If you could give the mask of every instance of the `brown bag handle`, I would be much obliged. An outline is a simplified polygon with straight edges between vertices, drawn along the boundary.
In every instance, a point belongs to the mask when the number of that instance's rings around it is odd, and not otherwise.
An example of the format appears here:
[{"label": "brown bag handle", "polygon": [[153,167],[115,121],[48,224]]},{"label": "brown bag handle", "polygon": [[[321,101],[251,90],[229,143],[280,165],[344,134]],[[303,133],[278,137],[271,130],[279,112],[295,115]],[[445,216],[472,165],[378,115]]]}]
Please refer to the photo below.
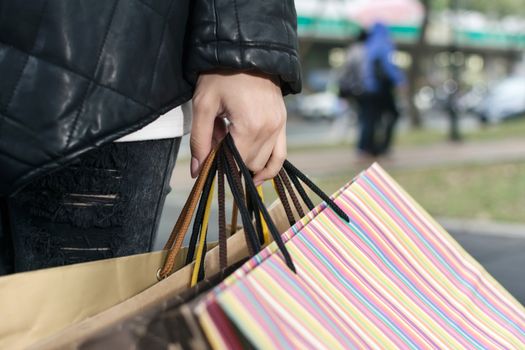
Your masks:
[{"label": "brown bag handle", "polygon": [[292,210],[286,194],[284,186],[281,179],[279,175],[277,175],[273,180],[275,190],[283,206],[289,225],[292,226],[294,225],[296,221],[294,217],[293,212]]},{"label": "brown bag handle", "polygon": [[[211,171],[215,172],[218,168],[216,156],[220,152],[219,160],[222,164],[221,173],[225,174],[239,208],[245,230],[247,244],[252,256],[260,250],[261,246],[246,207],[245,201],[249,196],[255,211],[256,219],[259,219],[259,213],[265,221],[272,236],[283,256],[288,267],[295,272],[295,268],[292,259],[283,242],[263,203],[251,178],[251,174],[242,159],[230,134],[227,134],[223,142],[212,150],[206,160],[188,198],[164,248],[168,253],[163,267],[158,270],[156,277],[160,280],[165,278],[173,271],[177,254],[180,252],[184,238],[196,209],[198,202],[204,198],[201,194],[207,198],[209,193],[203,194],[208,179]],[[348,216],[320,189],[310,180],[310,179],[286,160],[280,173],[275,179],[281,199],[285,199],[288,218],[292,224],[293,214],[285,192],[287,190],[296,209],[300,215],[304,213],[292,187],[292,183],[309,208],[313,210],[313,205],[299,182],[301,181],[320,197],[324,200],[327,205],[345,221],[349,222]],[[221,266],[226,261],[227,253],[223,244],[221,248]],[[238,169],[245,180],[245,194],[243,188]],[[225,221],[220,222],[222,232],[225,228]],[[222,215],[225,207],[220,207]],[[220,235],[224,242],[224,232]]]},{"label": "brown bag handle", "polygon": [[283,184],[289,194],[293,204],[299,216],[299,219],[304,217],[305,213],[301,204],[289,179],[287,173],[283,170],[285,169],[281,169],[278,175],[278,177],[280,177]]},{"label": "brown bag handle", "polygon": [[200,193],[202,193],[205,183],[213,164],[218,149],[216,146],[210,153],[206,159],[199,175],[182,210],[166,244],[163,249],[168,251],[163,267],[158,270],[157,275],[158,280],[161,280],[167,277],[172,271],[175,265],[176,257],[180,251],[186,233],[191,223],[191,221],[200,198]]},{"label": "brown bag handle", "polygon": [[[225,187],[224,176],[230,176],[229,186],[234,196],[234,204],[239,200],[243,208],[246,206],[245,201],[244,191],[241,178],[236,163],[226,147],[223,145],[216,155],[214,163],[207,178],[203,190],[203,194],[194,219],[194,226],[187,257],[186,258],[186,264],[191,264],[193,260],[198,238],[201,242],[203,238],[199,236],[203,234],[206,241],[206,230],[203,230],[200,224],[204,218],[205,205],[210,201],[209,197],[213,188],[213,183],[216,177],[215,171],[218,177],[218,205],[219,211],[218,215],[219,223],[219,255],[220,269],[224,271],[227,267],[227,240],[225,220]],[[260,250],[260,246],[251,247],[258,241],[255,232],[250,229],[252,228],[249,224],[244,232],[247,245],[249,249],[249,255],[253,256]],[[206,250],[202,250],[202,255],[197,259],[195,268],[193,276],[198,276],[198,282],[204,278],[204,265],[206,254]],[[241,195],[236,200],[234,192]]]},{"label": "brown bag handle", "polygon": [[[225,200],[224,191],[224,180],[225,170],[228,169],[228,173],[233,175],[234,181],[229,185],[235,187],[240,193],[244,193],[241,181],[241,178],[232,155],[224,149],[221,153],[219,149],[226,146],[221,144],[214,149],[207,158],[195,183],[164,248],[168,252],[164,264],[157,272],[157,276],[158,280],[162,280],[172,273],[175,265],[176,258],[182,247],[182,243],[191,223],[191,220],[196,212],[199,201],[206,200],[209,194],[203,194],[206,198],[200,195],[206,190],[206,184],[210,179],[212,169],[219,172],[219,224],[220,232],[219,242],[221,261],[221,268],[224,269],[227,267],[226,223],[220,218],[224,216],[224,204]],[[257,245],[253,247],[255,241],[249,238],[248,232],[245,232],[247,242],[251,256],[255,255],[261,248]],[[237,226],[237,215],[238,211],[236,199],[234,205],[232,216],[232,229]],[[191,262],[192,258],[189,255],[186,260],[187,264]],[[192,240],[198,238],[192,236]],[[214,168],[214,161],[216,165]]]}]

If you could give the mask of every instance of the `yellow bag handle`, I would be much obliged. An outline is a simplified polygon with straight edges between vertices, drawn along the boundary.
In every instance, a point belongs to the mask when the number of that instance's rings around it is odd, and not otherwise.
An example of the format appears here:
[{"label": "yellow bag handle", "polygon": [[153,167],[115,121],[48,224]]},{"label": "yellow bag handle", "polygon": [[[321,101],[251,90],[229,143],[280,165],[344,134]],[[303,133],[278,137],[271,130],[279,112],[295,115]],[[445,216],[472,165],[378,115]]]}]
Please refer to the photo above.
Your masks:
[{"label": "yellow bag handle", "polygon": [[198,278],[200,270],[204,256],[204,251],[207,247],[206,240],[206,234],[208,226],[211,209],[211,204],[213,200],[214,193],[215,177],[211,185],[210,194],[207,199],[203,220],[199,237],[199,240],[197,248],[197,253],[195,263],[192,274],[190,285],[191,287],[195,286],[198,282]]},{"label": "yellow bag handle", "polygon": [[[269,244],[271,239],[270,240],[270,235],[269,231],[268,226],[262,214],[261,213],[259,214],[260,218],[262,227],[264,244],[265,245]],[[261,185],[257,187],[257,191],[263,202],[264,202],[264,197],[262,185]]]}]

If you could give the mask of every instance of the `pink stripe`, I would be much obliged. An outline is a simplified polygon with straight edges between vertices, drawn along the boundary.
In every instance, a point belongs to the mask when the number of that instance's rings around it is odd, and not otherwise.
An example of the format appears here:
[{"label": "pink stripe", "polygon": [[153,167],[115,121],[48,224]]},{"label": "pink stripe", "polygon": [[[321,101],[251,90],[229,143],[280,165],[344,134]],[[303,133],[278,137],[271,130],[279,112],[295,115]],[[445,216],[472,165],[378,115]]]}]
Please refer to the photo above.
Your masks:
[{"label": "pink stripe", "polygon": [[[350,276],[355,276],[355,280],[359,280],[367,289],[359,288],[359,291],[370,299],[382,301],[387,307],[382,307],[382,311],[386,313],[391,317],[400,321],[405,332],[417,336],[410,339],[417,339],[421,337],[419,344],[420,348],[426,348],[430,347],[437,348],[437,344],[432,341],[419,327],[412,322],[410,320],[405,313],[401,311],[370,283],[367,280],[362,274],[349,263],[345,263],[344,266],[346,269],[351,271],[352,275],[347,275],[350,279]],[[322,245],[318,245],[318,249],[325,249],[330,251],[339,258],[341,262],[345,261],[344,256],[334,247],[332,243],[327,240],[324,235],[318,234],[318,231],[312,227],[312,233],[316,233],[310,237],[311,241],[318,239]],[[362,268],[366,270],[363,266]]]},{"label": "pink stripe", "polygon": [[[401,220],[398,215],[389,207],[385,205],[381,205],[381,199],[368,184],[364,183],[362,186],[372,198],[374,198],[379,205],[388,213],[390,218],[392,218],[401,229],[411,240],[418,248],[432,263],[442,274],[446,276],[448,280],[452,283],[470,299],[471,291],[452,274],[429,250],[406,223]],[[479,307],[488,315],[492,314],[492,311],[482,302],[475,298],[473,298],[473,302]],[[455,271],[461,275],[460,271],[462,271],[461,266],[455,266]],[[433,247],[439,255],[439,250],[438,247],[433,246]],[[485,293],[481,293],[489,300],[491,299]],[[462,277],[469,281],[470,279],[463,275]],[[484,289],[480,289],[480,293],[484,291]],[[443,254],[440,254],[444,259]],[[420,228],[418,231],[421,232]]]},{"label": "pink stripe", "polygon": [[[260,267],[265,270],[269,277],[271,277],[277,285],[281,286],[287,291],[289,295],[294,296],[295,300],[299,301],[302,306],[309,311],[310,314],[315,316],[316,319],[320,320],[324,318],[323,315],[333,323],[330,325],[323,323],[324,328],[328,328],[330,333],[339,343],[348,345],[347,337],[348,338],[352,338],[351,325],[341,319],[332,317],[334,310],[322,300],[320,296],[313,292],[310,286],[298,276],[300,278],[293,278],[290,274],[286,266],[281,259],[272,259],[272,260]],[[270,262],[279,265],[281,271],[289,275],[289,279],[288,280],[281,277],[275,267],[270,266]],[[290,281],[292,281],[307,294],[309,298],[306,298],[295,290],[290,284]],[[323,312],[321,313],[311,306],[311,302],[310,298],[314,300],[319,307]],[[344,325],[344,327],[339,327],[339,331],[345,334],[347,338],[341,336],[333,324]],[[306,271],[306,266],[302,268]]]},{"label": "pink stripe", "polygon": [[[480,280],[478,271],[466,264],[459,253],[455,248],[451,246],[449,241],[443,238],[441,234],[434,225],[427,224],[427,219],[420,213],[415,212],[408,203],[408,199],[404,198],[389,182],[382,174],[373,168],[370,175],[376,175],[383,185],[385,190],[389,189],[390,198],[395,198],[403,207],[405,212],[410,212],[412,217],[422,224],[426,230],[430,231],[433,235],[428,237],[431,238],[433,236],[436,242],[435,244],[441,246],[444,254],[451,257],[450,263],[454,265],[473,279],[464,278],[472,282],[477,282],[487,288],[486,292],[493,295],[493,301],[504,307],[509,317],[515,316],[512,318],[516,323],[525,322],[525,315],[522,313],[518,313],[514,305],[510,304],[506,297],[501,295],[499,290],[485,280]],[[484,294],[489,300],[491,296],[485,295]],[[517,318],[522,320],[517,320]]]},{"label": "pink stripe", "polygon": [[[407,225],[403,223],[399,223],[398,214],[393,213],[390,208],[386,208],[382,206],[386,211],[390,212],[400,226],[405,227],[405,231],[412,239],[426,256],[433,261],[435,266],[443,273],[447,276],[450,281],[461,290],[466,297],[470,299],[492,319],[523,340],[525,339],[517,330],[493,311],[484,303],[476,297],[472,298],[472,292],[446,269],[440,262],[438,262],[426,247],[421,242]],[[443,257],[451,266],[454,270],[472,285],[478,285],[477,291],[490,303],[498,309],[497,305],[504,306],[498,301],[502,300],[495,296],[489,284],[477,274],[474,279],[470,278],[470,274],[466,275],[466,270],[470,271],[462,261],[458,261],[456,256],[450,252],[449,248],[443,245],[441,241],[436,242],[436,238],[440,238],[440,234],[426,234],[426,238],[432,241],[431,245],[435,251]],[[397,209],[406,217],[412,217],[421,222],[421,218],[416,214],[411,215],[407,214],[407,210],[398,206]],[[508,317],[512,319],[515,323],[520,324],[520,320],[516,320],[513,316],[516,312],[515,308],[511,309],[512,313],[504,312],[500,307],[500,311]],[[419,232],[428,232],[429,228],[425,225],[425,229],[413,222],[411,222]],[[375,183],[378,188],[386,195],[385,188],[380,186],[381,183]],[[370,192],[374,191],[367,183],[362,188],[367,188]],[[503,310],[509,310],[505,306]],[[378,198],[378,202],[383,199]],[[405,209],[407,206],[403,202]],[[374,192],[374,197],[377,197]],[[453,258],[452,262],[450,258]]]},{"label": "pink stripe", "polygon": [[[319,262],[315,265],[316,268],[326,279],[330,283],[342,294],[344,295],[347,300],[351,300],[352,305],[361,311],[361,313],[366,315],[368,319],[388,337],[395,344],[400,347],[405,346],[405,342],[399,338],[399,336],[392,331],[389,326],[388,326],[372,312],[356,297],[340,282],[336,278],[331,271],[326,268],[323,263]],[[318,261],[317,257],[310,251],[308,247],[298,240],[295,244],[303,253],[306,256],[312,261]],[[367,291],[360,290],[361,295],[367,297]],[[346,276],[354,282],[355,281],[354,276]],[[354,283],[352,287],[359,289]]]},{"label": "pink stripe", "polygon": [[[486,336],[491,341],[485,344],[486,347],[495,345],[503,347],[501,343],[483,330],[466,315],[450,302],[449,298],[446,297],[434,287],[433,283],[424,277],[420,272],[417,267],[412,264],[396,246],[385,232],[363,211],[356,204],[352,203],[351,206],[360,214],[355,216],[355,222],[358,222],[363,229],[366,223],[375,229],[370,233],[369,237],[374,243],[404,275],[408,277],[410,281],[418,285],[419,290],[429,290],[425,294],[433,304],[443,309],[443,305],[447,305],[454,313],[453,314],[447,313],[453,319],[456,324],[460,324]],[[378,236],[372,235],[372,233],[377,233]],[[350,203],[349,199],[347,202]]]},{"label": "pink stripe", "polygon": [[[254,305],[253,302],[247,296],[244,291],[240,290],[241,283],[239,283],[229,289],[227,293],[232,293],[239,302],[242,305],[246,308],[258,308],[265,305],[266,301],[260,298],[259,294],[253,285],[242,281],[242,285],[249,290],[252,298],[257,299],[259,305]],[[298,335],[290,325],[286,323],[286,321],[276,315],[270,308],[264,307],[264,310],[272,320],[272,325],[278,328],[281,334],[288,334],[293,333]],[[260,320],[256,323],[263,329],[265,334],[270,335],[274,348],[279,348],[282,342],[289,343],[288,338],[284,339],[279,337],[270,326],[269,324],[261,319],[259,313],[252,316]],[[219,297],[218,301],[221,305],[221,300]]]},{"label": "pink stripe", "polygon": [[241,350],[243,349],[242,345],[239,340],[232,325],[229,321],[221,308],[215,303],[212,303],[207,306],[207,310],[209,315],[217,326],[221,334],[222,340],[223,338],[223,343],[227,345],[228,349],[235,350]]},{"label": "pink stripe", "polygon": [[[453,338],[465,346],[469,346],[472,344],[469,343],[461,336],[446,322],[433,311],[427,304],[422,302],[418,296],[398,277],[393,273],[389,267],[382,262],[363,240],[357,240],[357,235],[349,235],[348,238],[362,253],[380,269],[385,273],[386,277],[395,285],[411,300],[418,305],[421,310],[430,317],[438,324]],[[426,288],[416,281],[411,280],[420,290],[424,290]],[[321,234],[323,230],[316,227],[315,229],[317,234]],[[339,223],[331,222],[335,225],[342,228]],[[314,225],[310,225],[309,229],[314,229]],[[356,221],[353,217],[352,220]]]},{"label": "pink stripe", "polygon": [[[313,349],[313,344],[308,342],[303,333],[296,330],[295,325],[290,323],[290,322],[279,315],[279,313],[275,311],[273,305],[269,305],[267,300],[257,293],[257,287],[253,283],[252,279],[246,279],[244,282],[246,288],[250,290],[253,295],[258,301],[260,305],[256,305],[255,308],[263,307],[265,312],[267,312],[274,322],[279,325],[281,329],[283,334],[293,334],[296,339],[300,341],[305,348],[309,348]],[[269,294],[273,293],[263,284],[259,283],[259,287],[265,289]],[[277,335],[273,333],[269,333],[273,338],[277,338]],[[259,266],[262,268],[266,265],[267,261],[265,263]],[[260,314],[256,314],[253,318],[258,318]],[[283,287],[286,285],[285,284],[279,285]]]}]

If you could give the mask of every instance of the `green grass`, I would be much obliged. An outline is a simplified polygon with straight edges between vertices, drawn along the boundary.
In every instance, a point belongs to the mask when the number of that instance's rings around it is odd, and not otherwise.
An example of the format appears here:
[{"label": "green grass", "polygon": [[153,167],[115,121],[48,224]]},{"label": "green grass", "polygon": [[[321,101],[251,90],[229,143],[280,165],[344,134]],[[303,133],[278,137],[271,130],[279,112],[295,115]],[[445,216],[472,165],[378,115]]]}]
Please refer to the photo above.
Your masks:
[{"label": "green grass", "polygon": [[[436,216],[516,222],[525,222],[525,162],[482,165],[471,165],[451,166],[418,170],[395,170],[390,173],[431,215]],[[351,176],[317,179],[317,183],[328,193],[332,193],[349,180]]]},{"label": "green grass", "polygon": [[525,136],[525,117],[513,120],[503,123],[497,125],[489,126],[476,132],[467,135],[468,140],[498,140],[506,138],[515,137],[521,137]]},{"label": "green grass", "polygon": [[471,165],[416,171],[394,172],[393,176],[417,201],[433,215],[442,216],[507,221],[525,222],[525,162],[519,163],[508,163],[485,165]]},{"label": "green grass", "polygon": [[[489,125],[480,129],[462,133],[462,137],[463,141],[498,141],[506,138],[525,137],[525,117],[494,125]],[[420,128],[398,133],[395,146],[408,147],[414,147],[430,145],[448,141],[448,135],[445,131],[441,131],[432,129]],[[332,144],[326,144],[316,145],[314,144],[302,146],[289,146],[289,152],[307,152],[319,150],[328,150],[351,146],[349,142],[340,142]]]},{"label": "green grass", "polygon": [[[517,118],[517,119],[494,125],[488,125],[477,130],[462,133],[462,137],[464,141],[494,141],[501,140],[506,138],[521,137],[525,136],[525,118]],[[397,144],[401,146],[419,146],[433,144],[445,141],[447,141],[448,134],[442,131],[424,129],[410,130],[399,135]]]}]

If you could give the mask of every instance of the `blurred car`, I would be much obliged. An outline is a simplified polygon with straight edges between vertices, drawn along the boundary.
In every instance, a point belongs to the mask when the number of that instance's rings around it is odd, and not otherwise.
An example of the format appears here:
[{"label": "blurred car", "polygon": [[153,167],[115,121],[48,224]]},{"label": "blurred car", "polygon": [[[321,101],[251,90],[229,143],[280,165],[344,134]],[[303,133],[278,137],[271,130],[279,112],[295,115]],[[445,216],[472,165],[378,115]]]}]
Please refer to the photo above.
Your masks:
[{"label": "blurred car", "polygon": [[457,109],[462,113],[472,113],[477,114],[477,109],[479,109],[480,104],[482,104],[488,93],[487,86],[480,84],[473,87],[468,91],[460,95],[458,99],[458,104]]},{"label": "blurred car", "polygon": [[340,98],[336,93],[340,72],[332,69],[317,69],[309,72],[305,78],[307,89],[311,93],[305,93],[298,95],[296,99],[290,100],[287,106],[293,113],[308,121],[334,120],[339,118],[350,112],[350,108],[348,102],[344,99]]},{"label": "blurred car", "polygon": [[498,123],[513,118],[525,116],[525,77],[509,77],[495,84],[494,87],[488,89],[487,93],[477,107],[473,108],[473,112],[478,115],[481,121],[485,123]]},{"label": "blurred car", "polygon": [[325,120],[334,120],[349,112],[349,106],[346,100],[339,98],[335,93],[328,91],[301,96],[300,100],[298,98],[296,109],[298,114],[303,118],[310,121]]},{"label": "blurred car", "polygon": [[449,108],[450,98],[451,94],[454,93],[457,86],[455,82],[449,79],[441,84],[436,86],[424,86],[415,94],[414,98],[414,102],[417,108],[422,111],[437,110],[445,110]]}]

